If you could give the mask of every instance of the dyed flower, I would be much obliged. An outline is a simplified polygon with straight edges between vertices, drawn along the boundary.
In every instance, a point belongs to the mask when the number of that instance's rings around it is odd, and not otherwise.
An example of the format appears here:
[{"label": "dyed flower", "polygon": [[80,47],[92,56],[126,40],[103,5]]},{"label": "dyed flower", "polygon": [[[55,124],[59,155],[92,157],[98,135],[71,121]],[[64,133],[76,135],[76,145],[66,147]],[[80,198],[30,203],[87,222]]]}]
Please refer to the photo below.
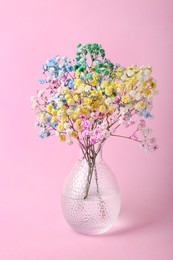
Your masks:
[{"label": "dyed flower", "polygon": [[139,67],[133,64],[127,68],[123,67],[118,64],[114,64],[109,60],[105,58],[105,52],[101,45],[95,44],[79,44],[77,48],[76,59],[72,60],[65,56],[62,57],[58,55],[48,60],[42,67],[44,78],[39,80],[40,84],[45,84],[45,88],[37,91],[36,97],[31,97],[32,109],[36,112],[37,116],[36,126],[40,128],[39,135],[41,139],[50,136],[54,133],[58,136],[60,141],[65,141],[69,144],[73,143],[72,138],[75,138],[82,143],[85,148],[88,144],[90,148],[97,143],[99,144],[109,138],[110,134],[117,133],[118,127],[128,127],[136,123],[136,117],[145,118],[140,120],[136,130],[128,138],[138,141],[143,149],[149,152],[157,150],[158,146],[154,137],[150,137],[151,131],[146,127],[146,123],[144,119],[152,118],[151,112],[153,105],[152,99],[157,92],[155,79],[151,76],[152,70],[152,66],[143,66]]}]

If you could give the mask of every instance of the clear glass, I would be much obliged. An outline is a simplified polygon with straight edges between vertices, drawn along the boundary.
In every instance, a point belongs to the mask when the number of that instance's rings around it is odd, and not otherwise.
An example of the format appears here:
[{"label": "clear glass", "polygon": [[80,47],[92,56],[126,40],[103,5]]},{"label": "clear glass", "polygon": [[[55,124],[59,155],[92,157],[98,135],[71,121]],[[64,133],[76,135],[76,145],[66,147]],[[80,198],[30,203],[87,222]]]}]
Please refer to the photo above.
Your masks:
[{"label": "clear glass", "polygon": [[67,177],[64,184],[62,196],[62,207],[64,216],[67,222],[75,231],[88,235],[96,235],[104,233],[110,229],[113,225],[118,216],[120,209],[120,197],[119,186],[114,174],[107,164],[106,164],[102,158],[102,148],[96,158],[95,165],[91,179],[89,189],[88,188],[88,181],[89,163],[85,159],[81,157],[73,168],[71,172]]}]

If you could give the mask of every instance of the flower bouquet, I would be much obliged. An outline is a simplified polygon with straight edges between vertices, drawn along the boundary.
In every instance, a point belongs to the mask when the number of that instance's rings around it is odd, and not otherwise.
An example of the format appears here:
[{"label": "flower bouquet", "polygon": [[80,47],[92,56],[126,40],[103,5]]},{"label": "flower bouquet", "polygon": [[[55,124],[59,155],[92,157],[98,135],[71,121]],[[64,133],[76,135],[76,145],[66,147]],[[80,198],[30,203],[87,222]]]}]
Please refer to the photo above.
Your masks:
[{"label": "flower bouquet", "polygon": [[[103,179],[100,172],[109,171],[108,168],[97,170],[97,165],[103,164],[101,160],[97,160],[101,151],[103,143],[111,136],[124,138],[138,142],[141,148],[150,153],[158,148],[154,137],[150,137],[151,133],[151,129],[146,126],[146,119],[153,117],[151,113],[153,96],[157,93],[155,79],[151,76],[152,70],[152,66],[141,66],[131,65],[126,68],[112,62],[105,57],[105,51],[100,44],[77,44],[76,58],[72,60],[67,57],[61,57],[58,55],[47,61],[42,67],[44,77],[38,81],[46,87],[37,91],[37,96],[32,97],[32,107],[37,117],[36,126],[40,128],[39,133],[39,138],[45,138],[54,135],[61,141],[71,145],[77,140],[80,147],[82,156],[80,160],[83,164],[78,165],[72,172],[71,177],[66,183],[64,192],[66,197],[65,208],[65,217],[72,227],[78,231],[89,234],[95,234],[102,233],[109,229],[112,224],[110,220],[110,213],[103,197],[102,192],[105,188],[105,184],[102,184]],[[99,200],[98,208],[99,214],[94,213],[91,218],[96,220],[93,228],[90,221],[87,222],[86,214],[80,213],[86,216],[78,217],[73,213],[73,221],[69,216],[68,212],[82,211],[83,207],[80,203],[85,203],[92,200],[93,196]],[[124,135],[120,133],[120,129],[129,127],[133,128],[132,134]],[[119,190],[116,183],[113,188],[110,182],[106,190]],[[74,201],[67,201],[67,197],[78,202],[75,209]],[[105,226],[106,218],[109,218],[109,225]],[[119,210],[116,210],[113,219],[117,216]],[[97,220],[101,216],[101,223]],[[69,208],[73,204],[74,209]],[[117,182],[112,179],[112,183]]]}]

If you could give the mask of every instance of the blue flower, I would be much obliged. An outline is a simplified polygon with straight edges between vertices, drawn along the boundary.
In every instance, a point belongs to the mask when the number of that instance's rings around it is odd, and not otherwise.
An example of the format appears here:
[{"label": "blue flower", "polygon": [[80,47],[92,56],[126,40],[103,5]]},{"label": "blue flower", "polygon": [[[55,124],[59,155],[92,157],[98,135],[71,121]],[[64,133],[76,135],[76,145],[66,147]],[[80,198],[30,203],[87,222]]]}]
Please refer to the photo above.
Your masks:
[{"label": "blue flower", "polygon": [[73,88],[74,87],[74,83],[72,79],[68,79],[67,82],[69,88]]},{"label": "blue flower", "polygon": [[145,110],[147,109],[142,109],[139,114],[139,116],[142,116],[146,118],[147,120],[147,118],[151,118],[152,116],[150,112],[148,111]]},{"label": "blue flower", "polygon": [[55,128],[56,128],[58,124],[56,123],[51,123],[50,125]]},{"label": "blue flower", "polygon": [[69,65],[71,66],[67,66],[66,69],[68,72],[72,72],[73,70],[73,66]]},{"label": "blue flower", "polygon": [[57,62],[53,59],[49,59],[47,62],[47,66],[49,67],[53,67],[57,65]]},{"label": "blue flower", "polygon": [[43,139],[45,137],[43,132],[41,130],[38,134],[39,137]]},{"label": "blue flower", "polygon": [[54,74],[57,78],[59,74],[59,72],[58,68],[54,73]]},{"label": "blue flower", "polygon": [[39,79],[39,83],[42,84],[46,83],[46,79]]},{"label": "blue flower", "polygon": [[50,135],[50,131],[48,131],[45,133],[45,137],[49,137]]},{"label": "blue flower", "polygon": [[49,117],[46,119],[46,123],[50,123],[51,119],[51,117]]},{"label": "blue flower", "polygon": [[47,70],[47,66],[48,65],[44,64],[42,66],[43,71],[46,71]]}]

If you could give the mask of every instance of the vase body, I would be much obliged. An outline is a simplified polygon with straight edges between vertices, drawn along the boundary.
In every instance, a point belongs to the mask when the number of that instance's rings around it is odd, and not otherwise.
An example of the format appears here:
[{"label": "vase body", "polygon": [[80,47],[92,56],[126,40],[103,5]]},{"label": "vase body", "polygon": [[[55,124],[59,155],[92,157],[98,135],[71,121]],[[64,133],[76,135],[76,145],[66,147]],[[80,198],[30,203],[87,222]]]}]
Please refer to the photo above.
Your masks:
[{"label": "vase body", "polygon": [[113,225],[118,216],[120,209],[120,198],[119,187],[115,175],[109,167],[102,158],[102,149],[97,157],[91,179],[89,189],[88,186],[88,179],[89,165],[87,161],[83,158],[79,159],[69,175],[67,177],[64,184],[62,195],[62,207],[64,216],[67,222],[75,231],[88,235],[96,235],[104,233],[110,229]]}]

